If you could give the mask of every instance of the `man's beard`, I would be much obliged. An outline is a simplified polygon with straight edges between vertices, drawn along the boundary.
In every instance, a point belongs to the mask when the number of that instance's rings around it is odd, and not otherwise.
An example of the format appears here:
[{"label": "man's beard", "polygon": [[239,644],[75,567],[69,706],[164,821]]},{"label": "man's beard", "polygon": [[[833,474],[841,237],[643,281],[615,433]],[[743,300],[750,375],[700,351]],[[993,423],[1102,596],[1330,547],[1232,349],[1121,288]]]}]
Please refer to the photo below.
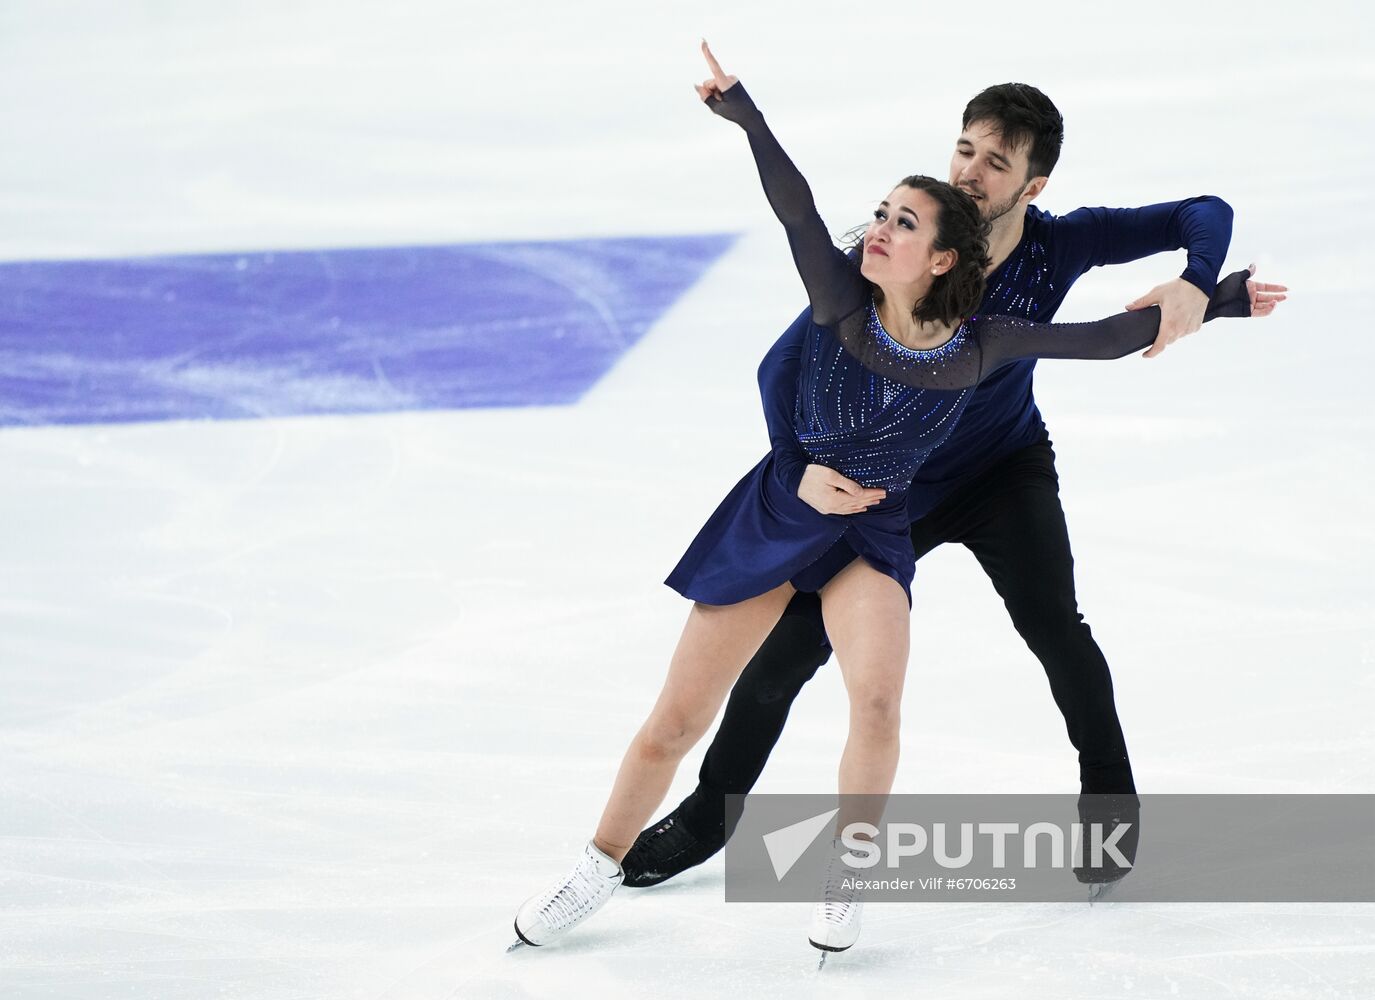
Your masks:
[{"label": "man's beard", "polygon": [[[996,223],[1001,218],[1010,212],[1017,204],[1023,192],[1018,192],[1002,205],[989,205],[989,211],[983,215],[984,221],[990,224]],[[979,196],[980,201],[986,201],[986,196]],[[971,193],[968,189],[960,188],[967,193]]]},{"label": "man's beard", "polygon": [[989,213],[984,217],[986,222],[990,224],[996,223],[998,220],[1007,214],[1017,205],[1020,198],[1021,192],[1020,192],[1001,205],[990,205]]}]

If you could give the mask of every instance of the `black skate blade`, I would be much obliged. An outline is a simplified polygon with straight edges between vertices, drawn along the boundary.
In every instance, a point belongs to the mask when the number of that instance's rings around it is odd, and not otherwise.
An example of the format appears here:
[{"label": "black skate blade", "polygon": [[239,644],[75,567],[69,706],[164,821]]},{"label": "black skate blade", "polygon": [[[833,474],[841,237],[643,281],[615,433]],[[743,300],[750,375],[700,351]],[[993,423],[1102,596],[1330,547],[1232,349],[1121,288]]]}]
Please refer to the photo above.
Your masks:
[{"label": "black skate blade", "polygon": [[517,922],[513,921],[513,928],[518,939],[510,945],[506,950],[508,954],[524,946],[535,947],[540,947],[526,938],[521,932]]},{"label": "black skate blade", "polygon": [[1119,884],[1120,880],[1101,883],[1095,883],[1090,886],[1088,892],[1088,900],[1091,907],[1097,902],[1102,900],[1111,895]]},{"label": "black skate blade", "polygon": [[829,954],[843,952],[849,948],[839,948],[820,944],[809,938],[809,943],[820,951],[820,959],[817,968],[818,973],[823,969]]}]

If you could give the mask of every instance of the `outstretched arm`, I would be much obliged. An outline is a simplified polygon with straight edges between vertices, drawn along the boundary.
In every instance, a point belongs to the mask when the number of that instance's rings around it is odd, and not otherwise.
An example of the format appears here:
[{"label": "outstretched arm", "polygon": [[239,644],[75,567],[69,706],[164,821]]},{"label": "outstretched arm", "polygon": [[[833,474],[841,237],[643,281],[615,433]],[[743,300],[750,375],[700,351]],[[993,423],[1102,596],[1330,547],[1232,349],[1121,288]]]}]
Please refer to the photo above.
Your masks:
[{"label": "outstretched arm", "polygon": [[[1011,362],[1035,358],[1117,359],[1155,342],[1161,322],[1161,308],[1153,306],[1119,314],[1095,322],[1038,324],[1006,316],[983,317],[978,324],[977,333],[980,351],[980,379]],[[1262,286],[1251,280],[1254,267],[1230,275],[1217,284],[1202,317],[1203,323],[1222,316],[1244,317],[1253,315],[1259,302],[1268,301]]]},{"label": "outstretched arm", "polygon": [[695,89],[712,112],[739,125],[747,134],[767,199],[786,231],[794,260],[811,304],[814,322],[831,327],[867,303],[867,285],[841,250],[835,247],[817,211],[809,185],[772,134],[759,111],[736,77],[725,75],[704,41],[702,47],[713,76]]},{"label": "outstretched arm", "polygon": [[[1227,202],[1217,196],[1207,195],[1135,208],[1082,208],[1055,220],[1060,244],[1083,247],[1079,270],[1133,261],[1162,252],[1184,248],[1189,255],[1184,273],[1156,286],[1124,307],[1129,311],[1155,305],[1162,311],[1158,334],[1143,356],[1155,358],[1169,345],[1199,329],[1227,253],[1232,232],[1233,210]],[[1279,294],[1287,290],[1283,285],[1269,285],[1267,291]],[[1274,305],[1258,304],[1255,315],[1262,315]]]},{"label": "outstretched arm", "polygon": [[1184,249],[1189,253],[1186,268],[1178,277],[1203,292],[1205,303],[1213,291],[1229,248],[1234,211],[1222,198],[1206,195],[1176,201],[1131,208],[1081,208],[1055,219],[1056,240],[1063,246],[1068,239],[1083,254],[1078,263],[1080,272],[1096,267],[1130,262],[1163,252]]},{"label": "outstretched arm", "polygon": [[[1043,324],[1005,315],[977,316],[966,323],[946,346],[930,351],[900,351],[859,343],[861,364],[902,384],[922,388],[955,390],[971,388],[1004,366],[1017,361],[1039,358],[1118,359],[1151,343],[1159,331],[1160,309],[1152,307],[1092,322]],[[1263,293],[1258,290],[1249,270],[1233,273],[1217,285],[1205,313],[1205,321],[1221,316],[1250,316]]]}]

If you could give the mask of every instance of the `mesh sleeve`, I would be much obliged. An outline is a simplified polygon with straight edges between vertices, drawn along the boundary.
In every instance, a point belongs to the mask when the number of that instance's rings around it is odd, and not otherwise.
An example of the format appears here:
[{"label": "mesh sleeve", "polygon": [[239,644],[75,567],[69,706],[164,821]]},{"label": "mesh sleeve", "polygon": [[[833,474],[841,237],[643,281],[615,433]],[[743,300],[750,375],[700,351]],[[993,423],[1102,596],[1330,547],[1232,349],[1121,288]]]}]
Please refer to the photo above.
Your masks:
[{"label": "mesh sleeve", "polygon": [[[945,345],[928,351],[911,350],[894,341],[870,316],[850,316],[835,330],[845,349],[870,370],[908,386],[935,389],[969,389],[1000,368],[1017,361],[1039,358],[1116,359],[1150,346],[1157,336],[1160,318],[1158,306],[1088,322],[1043,324],[1001,315],[975,317],[965,323]],[[1223,316],[1241,317],[1250,316],[1250,298],[1246,283],[1249,273],[1241,270],[1220,281],[1205,312],[1204,322]]]},{"label": "mesh sleeve", "polygon": [[795,263],[811,304],[814,322],[829,328],[868,303],[869,290],[856,265],[833,242],[817,211],[812,193],[806,180],[781,147],[741,83],[737,83],[722,93],[722,99],[706,101],[713,113],[736,123],[746,132],[766,196],[775,214],[785,229]]}]

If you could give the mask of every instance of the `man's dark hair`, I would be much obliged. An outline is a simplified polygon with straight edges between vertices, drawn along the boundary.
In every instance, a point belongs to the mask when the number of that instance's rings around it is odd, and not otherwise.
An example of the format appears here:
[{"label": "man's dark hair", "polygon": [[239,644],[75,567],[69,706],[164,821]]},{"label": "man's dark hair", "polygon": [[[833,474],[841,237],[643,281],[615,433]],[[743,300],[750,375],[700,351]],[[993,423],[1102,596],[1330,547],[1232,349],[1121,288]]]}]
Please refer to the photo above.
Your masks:
[{"label": "man's dark hair", "polygon": [[1063,118],[1051,100],[1037,88],[1020,82],[990,86],[975,96],[965,108],[962,127],[967,128],[973,122],[988,122],[995,126],[1005,144],[1014,149],[1028,146],[1028,177],[1049,176],[1058,160],[1064,136]]}]

